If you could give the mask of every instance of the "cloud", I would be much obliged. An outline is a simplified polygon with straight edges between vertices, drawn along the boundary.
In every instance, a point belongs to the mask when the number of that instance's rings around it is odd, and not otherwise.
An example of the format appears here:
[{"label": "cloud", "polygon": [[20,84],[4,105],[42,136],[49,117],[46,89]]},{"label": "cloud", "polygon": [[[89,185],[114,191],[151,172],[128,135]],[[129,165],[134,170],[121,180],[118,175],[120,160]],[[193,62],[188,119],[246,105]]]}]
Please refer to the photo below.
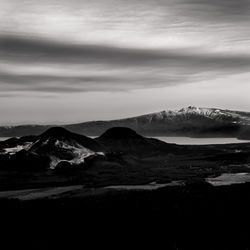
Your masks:
[{"label": "cloud", "polygon": [[45,40],[41,40],[33,38],[28,38],[5,36],[0,37],[1,43],[1,59],[16,62],[31,62],[33,63],[50,62],[65,64],[64,63],[83,63],[89,64],[94,63],[117,64],[125,66],[135,65],[146,65],[151,62],[156,61],[167,60],[183,59],[181,54],[176,54],[171,52],[165,53],[161,53],[163,51],[138,49],[124,48],[95,45],[84,44],[82,45],[66,44]]},{"label": "cloud", "polygon": [[[213,0],[208,1],[206,0],[189,0],[184,2],[188,3],[187,4],[187,10],[193,9],[193,11],[196,11],[204,14],[208,12],[213,15],[210,19],[211,21],[213,16],[214,18],[215,16],[219,19],[230,19],[235,17],[241,19],[245,17],[249,14],[250,8],[250,1],[248,0]],[[202,15],[200,15],[200,18],[202,18]]]},{"label": "cloud", "polygon": [[198,66],[215,68],[219,66],[227,68],[241,67],[249,63],[250,57],[243,55],[234,55],[218,53],[206,53],[193,50],[189,51],[186,49],[175,49],[169,50],[165,49],[159,50],[125,48],[107,46],[103,46],[83,44],[82,45],[68,44],[61,43],[45,40],[41,40],[37,39],[6,36],[0,36],[0,47],[1,59],[14,62],[33,63],[51,62],[63,64],[66,63],[83,63],[81,64],[101,63],[114,65],[129,66],[153,66],[150,64],[158,64],[170,66],[176,66],[188,64]]},{"label": "cloud", "polygon": [[[217,53],[210,54],[198,51],[190,51],[186,49],[180,50],[157,50],[125,48],[91,45],[86,44],[80,45],[59,43],[54,41],[17,37],[19,36],[1,36],[0,53],[2,64],[9,64],[0,71],[0,78],[1,84],[0,89],[6,91],[33,91],[50,92],[107,91],[125,91],[144,88],[148,88],[163,87],[199,81],[219,77],[226,75],[243,73],[249,71],[250,63],[250,57],[245,55],[241,55]],[[39,72],[35,73],[28,69],[30,68],[47,64],[59,66],[59,70],[55,72]],[[11,65],[26,65],[26,70],[22,72],[11,71]]]}]

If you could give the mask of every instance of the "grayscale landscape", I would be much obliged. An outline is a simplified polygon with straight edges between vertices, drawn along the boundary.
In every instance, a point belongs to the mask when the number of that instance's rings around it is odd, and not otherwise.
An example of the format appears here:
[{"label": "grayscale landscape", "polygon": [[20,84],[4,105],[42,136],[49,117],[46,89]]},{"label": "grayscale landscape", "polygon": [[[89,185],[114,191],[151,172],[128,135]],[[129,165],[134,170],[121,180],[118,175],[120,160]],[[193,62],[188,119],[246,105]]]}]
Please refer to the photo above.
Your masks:
[{"label": "grayscale landscape", "polygon": [[250,31],[250,0],[244,0],[78,0],[0,0],[0,206],[1,218],[0,249],[9,249],[121,249],[214,250],[250,250],[249,234],[250,188]]}]

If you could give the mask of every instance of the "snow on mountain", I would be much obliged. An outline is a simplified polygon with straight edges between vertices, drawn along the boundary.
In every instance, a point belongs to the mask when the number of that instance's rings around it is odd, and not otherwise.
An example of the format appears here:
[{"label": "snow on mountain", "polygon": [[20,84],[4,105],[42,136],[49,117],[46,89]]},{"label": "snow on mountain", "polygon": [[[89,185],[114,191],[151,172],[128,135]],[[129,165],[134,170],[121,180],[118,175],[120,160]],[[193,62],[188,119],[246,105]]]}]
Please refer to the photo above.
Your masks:
[{"label": "snow on mountain", "polygon": [[70,163],[72,165],[76,165],[83,164],[88,156],[103,155],[105,154],[94,150],[99,146],[94,144],[97,143],[91,139],[84,136],[78,135],[70,132],[62,128],[51,128],[41,135],[37,141],[30,147],[29,151],[41,155],[49,157],[51,161],[50,164],[50,168],[53,169],[62,161]]},{"label": "snow on mountain", "polygon": [[[50,163],[50,167],[51,169],[55,169],[58,164],[62,161],[66,161],[71,164],[79,165],[84,163],[86,158],[90,156],[99,155],[104,155],[104,153],[102,152],[95,152],[83,146],[76,142],[68,140],[55,140],[47,139],[46,141],[41,143],[39,148],[36,148],[36,147],[35,143],[32,147],[37,149],[32,151],[34,152],[38,152],[43,155],[45,155],[49,157],[51,161]],[[35,142],[39,144],[39,141]]]},{"label": "snow on mountain", "polygon": [[184,118],[189,119],[192,117],[196,116],[205,117],[210,119],[221,120],[230,121],[233,123],[237,123],[243,125],[250,125],[250,113],[246,112],[235,111],[227,110],[212,108],[203,108],[191,106],[183,108],[182,108],[178,110],[168,110],[149,114],[140,116],[138,117],[133,117],[136,118],[146,118],[150,124],[153,120],[169,120],[169,121],[180,118]]},{"label": "snow on mountain", "polygon": [[99,145],[95,141],[90,138],[72,133],[62,128],[51,128],[39,136],[37,136],[35,140],[31,142],[25,141],[23,137],[19,139],[15,139],[11,144],[7,144],[0,147],[0,155],[7,155],[11,156],[22,151],[22,150],[28,154],[26,155],[35,155],[45,157],[49,160],[49,164],[51,169],[55,169],[61,161],[67,162],[72,165],[76,165],[83,164],[88,157],[91,156],[104,155],[104,153],[99,151]]},{"label": "snow on mountain", "polygon": [[22,145],[17,145],[14,147],[10,147],[4,148],[2,154],[8,154],[12,155],[16,153],[21,151],[22,150],[28,150],[31,146],[33,144],[28,142]]}]

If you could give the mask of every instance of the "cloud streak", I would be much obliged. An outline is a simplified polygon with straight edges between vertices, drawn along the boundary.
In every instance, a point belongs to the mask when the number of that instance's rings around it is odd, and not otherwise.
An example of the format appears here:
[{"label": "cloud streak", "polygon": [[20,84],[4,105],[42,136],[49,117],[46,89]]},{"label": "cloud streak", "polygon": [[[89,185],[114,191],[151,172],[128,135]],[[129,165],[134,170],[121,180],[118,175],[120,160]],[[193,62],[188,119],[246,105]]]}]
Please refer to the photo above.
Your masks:
[{"label": "cloud streak", "polygon": [[[249,71],[250,63],[250,56],[220,53],[206,53],[198,51],[189,51],[188,49],[176,50],[169,50],[163,49],[159,50],[147,49],[123,48],[107,46],[89,45],[79,45],[60,43],[54,41],[23,38],[16,36],[0,36],[0,53],[2,65],[14,65],[27,66],[23,71],[8,70],[8,66],[0,70],[1,91],[35,91],[48,92],[107,91],[126,91],[143,88],[148,88],[163,87],[199,81],[231,74],[237,74]],[[50,73],[42,72],[33,73],[31,69],[35,67],[41,67],[41,65],[55,65],[59,70]]]}]

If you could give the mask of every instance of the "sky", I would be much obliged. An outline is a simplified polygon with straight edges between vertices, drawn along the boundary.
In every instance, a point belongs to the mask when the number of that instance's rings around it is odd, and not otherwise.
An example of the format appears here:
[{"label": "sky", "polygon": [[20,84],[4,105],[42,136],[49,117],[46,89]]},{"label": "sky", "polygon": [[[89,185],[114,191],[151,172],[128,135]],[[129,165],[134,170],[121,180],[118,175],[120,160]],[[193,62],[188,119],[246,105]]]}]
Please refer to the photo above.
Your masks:
[{"label": "sky", "polygon": [[106,120],[134,116],[169,109],[177,109],[188,106],[211,107],[250,111],[250,28],[250,0],[96,0],[0,0],[0,125],[27,124],[63,124],[95,120]]}]

